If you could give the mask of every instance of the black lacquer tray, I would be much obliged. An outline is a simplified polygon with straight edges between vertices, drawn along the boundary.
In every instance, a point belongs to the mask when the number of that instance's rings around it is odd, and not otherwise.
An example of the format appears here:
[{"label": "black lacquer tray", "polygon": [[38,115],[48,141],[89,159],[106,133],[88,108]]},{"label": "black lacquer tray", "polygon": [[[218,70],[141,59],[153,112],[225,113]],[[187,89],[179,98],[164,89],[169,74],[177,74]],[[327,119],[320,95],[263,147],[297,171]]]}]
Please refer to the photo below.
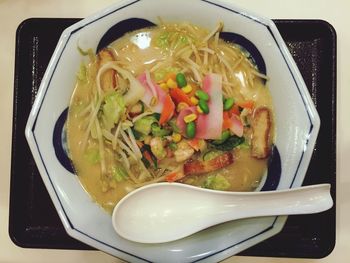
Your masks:
[{"label": "black lacquer tray", "polygon": [[[25,21],[17,28],[16,43],[14,91],[12,153],[10,203],[9,234],[14,243],[21,247],[30,248],[81,249],[88,250],[92,248],[68,236],[55,210],[37,169],[24,136],[25,125],[43,75],[62,31],[79,19],[34,18]],[[304,181],[304,185],[308,185],[320,183],[330,183],[332,187],[332,196],[335,201],[336,191],[336,33],[332,26],[325,21],[317,20],[274,20],[294,58],[304,78],[321,118],[321,128],[311,162]],[[298,216],[290,216],[284,228],[279,234],[240,253],[239,255],[281,257],[310,258],[321,258],[326,256],[333,250],[335,243],[335,206],[330,210],[319,214]]]}]

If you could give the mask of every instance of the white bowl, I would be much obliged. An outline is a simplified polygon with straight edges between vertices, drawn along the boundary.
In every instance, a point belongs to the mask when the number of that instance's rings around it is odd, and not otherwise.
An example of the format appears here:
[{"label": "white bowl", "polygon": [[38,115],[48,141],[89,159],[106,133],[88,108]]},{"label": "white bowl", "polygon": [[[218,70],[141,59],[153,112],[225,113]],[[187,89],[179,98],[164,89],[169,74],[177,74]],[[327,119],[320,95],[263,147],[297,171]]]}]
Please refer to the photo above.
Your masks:
[{"label": "white bowl", "polygon": [[[65,152],[65,135],[63,127],[70,98],[75,84],[76,74],[82,58],[77,49],[77,42],[83,48],[97,48],[101,39],[105,41],[121,27],[107,31],[121,21],[131,18],[145,19],[156,24],[158,15],[168,21],[189,21],[207,28],[213,28],[219,20],[224,22],[224,31],[239,34],[235,36],[251,53],[270,78],[268,85],[274,100],[276,132],[275,149],[268,173],[258,190],[293,188],[302,184],[313,150],[320,124],[319,118],[300,73],[277,29],[272,21],[237,7],[230,3],[218,1],[197,0],[187,1],[126,0],[122,1],[75,24],[64,31],[55,50],[41,84],[26,127],[26,136],[40,173],[65,228],[69,235],[87,244],[127,261],[177,262],[210,261],[218,261],[233,255],[278,233],[283,227],[287,217],[269,217],[235,221],[213,227],[181,240],[169,243],[150,245],[131,242],[120,237],[114,232],[110,216],[92,200],[82,187],[77,177],[72,171]],[[136,23],[128,23],[129,26]]]}]

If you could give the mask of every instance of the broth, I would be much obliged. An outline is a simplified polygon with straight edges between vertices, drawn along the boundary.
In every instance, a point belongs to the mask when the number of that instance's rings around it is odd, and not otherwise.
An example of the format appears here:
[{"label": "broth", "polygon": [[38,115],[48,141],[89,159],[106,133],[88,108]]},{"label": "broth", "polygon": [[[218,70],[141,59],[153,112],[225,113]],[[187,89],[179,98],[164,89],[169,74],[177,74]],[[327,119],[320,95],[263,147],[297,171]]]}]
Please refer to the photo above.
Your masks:
[{"label": "broth", "polygon": [[[225,42],[218,38],[218,32],[223,29],[221,23],[213,32],[188,23],[166,24],[129,33],[112,43],[105,49],[96,55],[89,51],[90,62],[81,66],[70,104],[67,125],[67,133],[69,152],[77,174],[83,186],[93,199],[110,213],[117,202],[129,192],[146,184],[164,181],[174,181],[217,190],[236,191],[252,191],[258,186],[267,169],[267,161],[273,139],[273,108],[270,93],[265,83],[265,78],[237,45]],[[204,91],[210,98],[205,100],[197,91]],[[191,114],[196,116],[194,120],[185,119]],[[205,112],[207,106],[209,113]]]}]

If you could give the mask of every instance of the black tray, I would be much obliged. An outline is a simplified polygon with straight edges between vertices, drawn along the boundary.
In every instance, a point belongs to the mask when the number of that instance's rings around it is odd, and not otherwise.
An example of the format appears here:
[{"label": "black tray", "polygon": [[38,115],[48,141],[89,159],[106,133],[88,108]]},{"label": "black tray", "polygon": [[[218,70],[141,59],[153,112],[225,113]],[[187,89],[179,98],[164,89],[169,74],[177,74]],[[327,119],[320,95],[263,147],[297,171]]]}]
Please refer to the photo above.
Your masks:
[{"label": "black tray", "polygon": [[[92,248],[68,236],[55,210],[37,169],[24,136],[25,124],[43,75],[61,33],[65,28],[80,19],[33,18],[22,22],[17,31],[16,40],[16,51],[14,93],[12,153],[10,200],[9,234],[14,243],[21,247],[32,248],[80,249],[88,250]],[[311,162],[304,181],[304,185],[323,183],[329,183],[333,186],[331,192],[334,200],[336,195],[336,66],[336,33],[332,26],[322,20],[274,20],[301,71],[321,118],[321,128]],[[326,257],[333,250],[335,243],[335,207],[320,214],[289,217],[285,226],[279,234],[255,246],[244,251],[239,255],[282,257],[313,258]]]}]

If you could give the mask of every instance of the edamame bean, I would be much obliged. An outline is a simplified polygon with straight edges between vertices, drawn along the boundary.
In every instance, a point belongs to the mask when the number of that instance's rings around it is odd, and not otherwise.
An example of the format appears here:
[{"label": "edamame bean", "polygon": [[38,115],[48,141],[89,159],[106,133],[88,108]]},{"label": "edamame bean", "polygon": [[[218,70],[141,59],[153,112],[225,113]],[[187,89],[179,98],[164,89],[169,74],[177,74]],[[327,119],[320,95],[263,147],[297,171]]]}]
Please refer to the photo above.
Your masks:
[{"label": "edamame bean", "polygon": [[194,121],[187,123],[186,128],[186,136],[191,139],[195,137],[196,131],[196,125]]},{"label": "edamame bean", "polygon": [[183,87],[185,87],[187,84],[187,82],[184,74],[182,73],[178,73],[176,76],[176,81],[178,85],[178,86]]},{"label": "edamame bean", "polygon": [[213,141],[211,142],[218,145],[219,144],[220,144],[224,143],[230,136],[230,132],[227,130],[226,130],[222,132],[221,137],[221,138]]},{"label": "edamame bean", "polygon": [[205,100],[203,101],[207,101],[209,100],[209,96],[205,91],[201,90],[197,90],[195,93],[196,96],[200,99]]},{"label": "edamame bean", "polygon": [[234,99],[232,98],[227,98],[226,100],[225,98],[224,105],[224,110],[227,111],[231,109],[234,104]]},{"label": "edamame bean", "polygon": [[200,99],[198,103],[198,105],[203,112],[204,114],[208,114],[209,113],[209,109],[208,105],[206,101],[202,99]]}]

